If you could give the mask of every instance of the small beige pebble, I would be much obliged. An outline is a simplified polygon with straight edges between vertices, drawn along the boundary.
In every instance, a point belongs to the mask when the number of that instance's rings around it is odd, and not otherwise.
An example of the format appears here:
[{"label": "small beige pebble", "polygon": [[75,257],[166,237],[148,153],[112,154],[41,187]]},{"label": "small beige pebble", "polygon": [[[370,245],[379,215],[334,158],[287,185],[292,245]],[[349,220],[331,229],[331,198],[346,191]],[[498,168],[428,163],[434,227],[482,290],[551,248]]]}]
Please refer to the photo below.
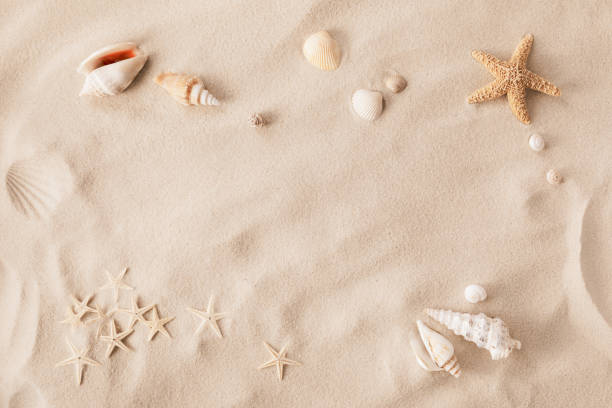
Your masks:
[{"label": "small beige pebble", "polygon": [[552,169],[547,172],[546,177],[547,181],[552,185],[556,185],[560,184],[563,180],[563,178],[560,173],[556,170]]},{"label": "small beige pebble", "polygon": [[252,127],[256,128],[260,128],[264,126],[265,125],[265,121],[262,116],[256,113],[255,113],[250,116],[249,121],[249,125]]}]

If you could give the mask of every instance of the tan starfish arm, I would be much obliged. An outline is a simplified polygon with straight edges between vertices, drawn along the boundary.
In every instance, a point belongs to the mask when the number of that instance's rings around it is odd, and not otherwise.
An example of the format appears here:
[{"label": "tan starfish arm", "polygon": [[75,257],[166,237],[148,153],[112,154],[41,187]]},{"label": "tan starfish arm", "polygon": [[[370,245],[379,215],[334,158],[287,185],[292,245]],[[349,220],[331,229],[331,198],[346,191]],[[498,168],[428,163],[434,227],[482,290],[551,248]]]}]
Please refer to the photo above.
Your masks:
[{"label": "tan starfish arm", "polygon": [[536,74],[528,70],[525,74],[527,81],[526,85],[531,89],[550,95],[555,96],[561,96],[561,91],[555,85]]},{"label": "tan starfish arm", "polygon": [[526,34],[516,48],[512,56],[510,61],[513,65],[518,63],[519,66],[524,67],[526,66],[526,63],[531,50],[534,38],[532,34]]},{"label": "tan starfish arm", "polygon": [[275,359],[273,360],[271,360],[259,366],[258,369],[259,370],[269,367],[274,366],[277,364],[277,360]]},{"label": "tan starfish arm", "polygon": [[526,103],[526,96],[524,88],[510,88],[507,94],[509,103],[512,111],[517,118],[522,122],[526,124],[530,124],[530,119]]},{"label": "tan starfish arm", "polygon": [[507,93],[502,85],[504,81],[496,79],[485,86],[473,92],[468,98],[468,103],[472,104],[481,102],[499,97]]},{"label": "tan starfish arm", "polygon": [[499,78],[504,76],[506,68],[506,63],[491,55],[483,51],[475,50],[472,53],[473,58],[484,65],[493,75]]}]

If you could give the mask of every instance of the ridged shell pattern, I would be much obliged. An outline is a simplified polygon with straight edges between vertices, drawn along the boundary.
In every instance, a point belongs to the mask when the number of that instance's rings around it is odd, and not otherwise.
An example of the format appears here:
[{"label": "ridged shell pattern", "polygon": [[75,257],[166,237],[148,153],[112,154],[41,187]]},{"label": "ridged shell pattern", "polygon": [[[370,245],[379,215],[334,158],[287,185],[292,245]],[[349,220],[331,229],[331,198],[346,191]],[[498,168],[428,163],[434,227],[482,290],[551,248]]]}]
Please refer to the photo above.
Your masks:
[{"label": "ridged shell pattern", "polygon": [[165,89],[175,100],[184,105],[209,105],[218,106],[220,103],[209,91],[205,89],[202,80],[196,76],[167,72],[159,75],[154,79],[155,83]]},{"label": "ridged shell pattern", "polygon": [[421,321],[417,321],[417,325],[421,339],[432,361],[439,367],[446,371],[457,379],[461,374],[461,368],[454,353],[454,348],[451,342],[443,336],[430,328]]},{"label": "ridged shell pattern", "polygon": [[480,348],[487,349],[490,353],[493,360],[497,360],[508,357],[512,350],[521,348],[521,342],[510,337],[509,331],[504,322],[498,318],[491,318],[483,313],[477,314],[473,314],[454,312],[449,310],[433,309],[426,309],[425,311],[430,317],[444,325],[455,333],[474,343]]},{"label": "ridged shell pattern", "polygon": [[335,70],[340,66],[341,56],[340,47],[327,31],[320,31],[314,34],[313,34],[304,42],[302,51],[306,59],[314,66],[325,71],[331,71]]},{"label": "ridged shell pattern", "polygon": [[15,208],[24,215],[31,217],[46,218],[54,211],[65,196],[71,192],[73,186],[71,173],[67,165],[58,157],[45,155],[15,162],[9,169],[6,175],[6,186],[9,197]]},{"label": "ridged shell pattern", "polygon": [[378,118],[382,112],[383,108],[383,97],[381,92],[363,89],[360,89],[355,91],[352,97],[352,106],[355,113],[361,118],[365,120],[372,121]]}]

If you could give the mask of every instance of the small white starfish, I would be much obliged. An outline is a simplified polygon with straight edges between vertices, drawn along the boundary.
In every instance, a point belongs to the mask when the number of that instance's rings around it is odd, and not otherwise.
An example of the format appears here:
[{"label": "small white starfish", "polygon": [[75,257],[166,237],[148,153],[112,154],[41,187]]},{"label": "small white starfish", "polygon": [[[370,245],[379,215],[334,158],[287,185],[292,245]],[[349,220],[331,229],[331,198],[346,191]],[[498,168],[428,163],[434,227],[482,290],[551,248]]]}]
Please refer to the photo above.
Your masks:
[{"label": "small white starfish", "polygon": [[262,370],[261,369],[269,367],[276,366],[278,374],[278,378],[282,381],[283,377],[283,371],[284,365],[294,365],[299,366],[303,365],[299,362],[289,359],[285,357],[286,351],[286,345],[278,352],[271,347],[268,343],[264,342],[264,345],[273,357],[273,359],[261,365],[258,369]]},{"label": "small white starfish", "polygon": [[224,313],[215,313],[214,304],[214,296],[211,296],[209,299],[207,310],[200,310],[189,307],[186,309],[197,316],[202,320],[195,332],[195,334],[199,334],[203,330],[206,325],[209,325],[213,331],[217,334],[218,337],[222,338],[223,336],[218,325],[217,321],[223,319],[228,314]]},{"label": "small white starfish", "polygon": [[98,366],[102,365],[100,363],[86,356],[89,350],[88,347],[80,350],[73,345],[67,337],[66,340],[72,352],[72,356],[56,364],[56,368],[57,367],[63,366],[71,364],[75,364],[76,380],[78,386],[82,383],[82,377],[83,369],[84,365]]},{"label": "small white starfish", "polygon": [[97,316],[93,318],[86,321],[85,324],[88,325],[91,323],[98,321],[98,326],[96,334],[96,337],[100,337],[101,332],[104,327],[110,322],[111,318],[117,310],[113,309],[106,312],[98,305],[96,305],[94,311]]},{"label": "small white starfish", "polygon": [[110,334],[107,336],[100,336],[100,340],[110,342],[106,351],[106,358],[109,358],[115,348],[118,347],[126,352],[131,350],[121,341],[126,337],[133,332],[133,327],[128,330],[118,333],[117,332],[116,327],[114,319],[110,319]]},{"label": "small white starfish", "polygon": [[157,332],[163,333],[166,337],[171,338],[170,334],[169,334],[164,325],[168,323],[174,319],[174,317],[168,317],[160,319],[158,315],[157,309],[155,306],[152,310],[152,314],[153,316],[152,320],[145,320],[144,322],[151,330],[148,337],[148,341],[151,341],[155,336]]},{"label": "small white starfish", "polygon": [[72,307],[68,306],[66,310],[66,317],[65,319],[60,321],[60,323],[66,324],[70,324],[71,326],[76,327],[83,326],[84,324],[85,323],[81,320],[86,311],[81,311],[77,313],[74,311]]},{"label": "small white starfish", "polygon": [[119,296],[119,289],[128,290],[133,290],[133,288],[123,282],[123,278],[128,270],[128,268],[124,268],[124,269],[117,277],[113,277],[108,271],[104,271],[107,277],[108,282],[100,288],[101,290],[110,289],[114,290],[114,300],[117,301]]},{"label": "small white starfish", "polygon": [[129,325],[130,330],[134,326],[137,321],[145,322],[145,319],[143,315],[154,307],[155,307],[155,304],[143,307],[138,307],[137,296],[132,296],[131,303],[131,310],[127,309],[118,309],[119,312],[122,312],[130,315],[131,319]]},{"label": "small white starfish", "polygon": [[93,295],[86,296],[81,300],[77,300],[79,299],[72,295],[71,294],[71,298],[73,302],[73,305],[76,311],[81,312],[81,311],[88,312],[93,312],[96,311],[92,308],[88,306],[88,304],[93,296]]}]

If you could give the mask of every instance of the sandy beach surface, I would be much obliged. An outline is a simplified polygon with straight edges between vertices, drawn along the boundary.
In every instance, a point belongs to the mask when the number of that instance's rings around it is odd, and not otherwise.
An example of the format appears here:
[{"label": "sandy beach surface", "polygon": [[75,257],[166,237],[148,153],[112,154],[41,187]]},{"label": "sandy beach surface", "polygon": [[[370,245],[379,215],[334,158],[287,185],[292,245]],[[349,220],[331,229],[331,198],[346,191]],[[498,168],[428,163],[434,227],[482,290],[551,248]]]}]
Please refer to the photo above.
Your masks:
[{"label": "sandy beach surface", "polygon": [[[0,16],[0,407],[609,407],[612,400],[612,74],[612,4],[608,1],[246,1],[2,1]],[[465,97],[494,78],[469,53],[479,48],[506,60],[526,32],[536,37],[527,66],[562,89],[560,98],[527,91],[531,125],[522,125],[513,115],[505,98],[470,106]],[[155,303],[171,339],[160,332],[148,343],[149,328],[141,321],[123,341],[130,351],[118,349],[107,359],[107,343],[95,338],[98,322],[75,328],[61,322],[74,297],[92,295],[89,306],[129,308],[134,293],[141,307]],[[75,71],[82,60],[99,47],[132,40],[150,55],[146,65],[125,93],[108,98],[78,97],[85,78]],[[426,306],[501,317],[523,346],[501,362],[425,316]],[[419,318],[452,341],[463,372],[459,379],[419,368],[408,342]],[[219,107],[181,106],[152,81],[157,74],[170,70],[198,75],[221,102]],[[322,72],[305,61],[300,48],[309,34],[327,29],[343,49],[340,69]],[[350,96],[359,88],[381,90],[386,107],[375,122],[362,121],[351,111]],[[19,207],[11,193],[16,172],[23,175],[26,194],[45,201],[39,216]],[[84,367],[82,385],[75,385],[75,366],[55,366],[72,355],[66,339],[102,365]],[[194,335],[201,320],[186,308],[205,309],[214,294],[222,339],[209,327]],[[264,342],[302,365],[286,365],[280,382],[275,368],[256,369],[272,358]],[[406,90],[395,95],[384,87],[383,74],[395,69],[409,81]],[[463,289],[474,282],[486,287],[489,299],[473,306],[464,299]],[[116,276],[128,267],[117,303],[103,271]],[[547,145],[541,153],[530,150],[527,141],[531,133],[541,134]],[[248,117],[258,111],[268,122],[262,129],[249,128]],[[557,186],[545,181],[548,169],[557,169],[565,180]],[[130,315],[116,312],[117,331],[129,329]]]}]

